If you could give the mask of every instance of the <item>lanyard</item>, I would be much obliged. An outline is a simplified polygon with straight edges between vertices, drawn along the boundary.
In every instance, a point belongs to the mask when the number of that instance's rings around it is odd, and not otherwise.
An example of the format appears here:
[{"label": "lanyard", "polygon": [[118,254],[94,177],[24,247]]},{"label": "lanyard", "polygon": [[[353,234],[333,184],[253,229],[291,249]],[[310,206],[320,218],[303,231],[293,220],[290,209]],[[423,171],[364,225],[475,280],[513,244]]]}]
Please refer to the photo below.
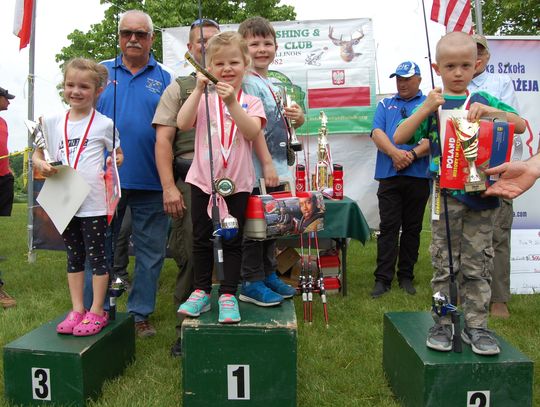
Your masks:
[{"label": "lanyard", "polygon": [[[73,166],[72,165],[73,169],[76,169],[79,161],[80,155],[81,155],[91,126],[95,115],[95,109],[92,109],[92,113],[86,128],[85,132],[76,149],[75,154],[75,158]],[[64,146],[67,164],[70,165],[69,152],[69,146],[68,141],[69,143],[67,128],[70,113],[69,109],[66,113],[64,129]]]},{"label": "lanyard", "polygon": [[287,130],[288,135],[290,138],[291,131],[287,122],[287,120],[284,113],[284,108],[283,103],[276,95],[267,80],[267,79],[263,78],[260,74],[254,71],[249,72],[255,76],[262,80],[268,88],[278,108],[279,113]]},{"label": "lanyard", "polygon": [[[218,129],[220,133],[220,146],[224,167],[227,168],[227,164],[228,160],[236,133],[237,129],[234,119],[233,120],[231,116],[231,125],[227,140],[226,138],[225,127],[225,117],[223,105],[222,101],[216,93],[216,114],[218,122]],[[243,93],[241,89],[240,89],[237,95],[237,100],[240,105],[243,106]]]}]

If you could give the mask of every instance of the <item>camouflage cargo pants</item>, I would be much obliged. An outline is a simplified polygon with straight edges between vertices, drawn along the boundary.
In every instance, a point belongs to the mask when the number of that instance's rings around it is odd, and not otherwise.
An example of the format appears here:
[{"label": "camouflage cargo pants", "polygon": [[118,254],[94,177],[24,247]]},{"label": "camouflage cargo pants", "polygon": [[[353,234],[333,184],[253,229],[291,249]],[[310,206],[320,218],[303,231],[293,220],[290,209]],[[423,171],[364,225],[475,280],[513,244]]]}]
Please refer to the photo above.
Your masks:
[{"label": "camouflage cargo pants", "polygon": [[[474,211],[452,197],[448,197],[448,211],[454,272],[461,274],[459,290],[465,322],[468,327],[475,328],[486,328],[488,316],[491,291],[490,287],[494,253],[492,246],[493,226],[496,213],[494,209],[479,211]],[[450,274],[449,270],[447,236],[444,213],[441,213],[440,220],[432,222],[432,240],[430,248],[432,259],[432,264],[435,270],[432,281],[432,288],[434,293],[439,291],[449,296],[449,290]],[[444,324],[450,324],[450,316],[443,316],[439,321]],[[440,318],[434,315],[435,320]]]}]

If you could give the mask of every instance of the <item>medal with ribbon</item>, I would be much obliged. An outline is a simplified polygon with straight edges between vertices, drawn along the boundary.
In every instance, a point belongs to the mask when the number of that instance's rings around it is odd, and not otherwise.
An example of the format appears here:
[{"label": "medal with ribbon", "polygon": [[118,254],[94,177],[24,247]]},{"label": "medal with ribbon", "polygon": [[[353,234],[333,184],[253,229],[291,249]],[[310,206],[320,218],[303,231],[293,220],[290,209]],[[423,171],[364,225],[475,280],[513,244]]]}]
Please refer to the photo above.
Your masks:
[{"label": "medal with ribbon", "polygon": [[[225,116],[229,114],[219,96],[216,93],[216,110],[217,124],[219,135],[220,147],[223,163],[223,167],[227,168],[228,161],[236,135],[237,129],[235,121],[231,118],[231,124],[227,135],[226,126],[225,127],[226,120]],[[230,178],[222,177],[215,180],[216,191],[222,196],[227,196],[232,195],[235,191],[235,184]],[[237,95],[237,100],[240,105],[243,106],[243,93],[241,89]]]}]

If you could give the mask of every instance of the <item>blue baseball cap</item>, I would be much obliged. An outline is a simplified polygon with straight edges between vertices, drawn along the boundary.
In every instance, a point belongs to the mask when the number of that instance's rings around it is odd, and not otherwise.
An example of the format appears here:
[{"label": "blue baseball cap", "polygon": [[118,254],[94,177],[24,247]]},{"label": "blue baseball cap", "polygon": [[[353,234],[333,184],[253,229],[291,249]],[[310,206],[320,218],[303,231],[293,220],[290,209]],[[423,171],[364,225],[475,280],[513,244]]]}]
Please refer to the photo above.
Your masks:
[{"label": "blue baseball cap", "polygon": [[420,76],[420,70],[417,64],[411,61],[406,61],[399,64],[394,73],[393,73],[388,77],[392,78],[396,76],[407,78],[417,75]]}]

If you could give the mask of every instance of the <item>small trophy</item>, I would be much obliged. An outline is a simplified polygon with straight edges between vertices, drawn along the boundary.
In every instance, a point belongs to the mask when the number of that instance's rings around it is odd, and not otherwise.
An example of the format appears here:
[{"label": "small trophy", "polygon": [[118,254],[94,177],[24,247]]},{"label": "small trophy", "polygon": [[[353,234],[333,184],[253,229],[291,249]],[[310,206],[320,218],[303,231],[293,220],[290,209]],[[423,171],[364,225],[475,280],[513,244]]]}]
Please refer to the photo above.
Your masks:
[{"label": "small trophy", "polygon": [[465,183],[465,192],[469,193],[474,192],[481,192],[486,190],[485,182],[479,174],[475,162],[478,156],[479,141],[478,138],[480,126],[480,121],[475,121],[471,122],[464,118],[460,118],[452,117],[451,120],[460,143],[469,168],[469,174]]},{"label": "small trophy", "polygon": [[41,123],[28,120],[25,120],[25,124],[27,128],[31,135],[32,140],[34,145],[39,148],[43,151],[44,158],[46,162],[53,166],[62,165],[62,161],[53,161],[49,152],[48,151],[48,147],[44,129]]},{"label": "small trophy", "polygon": [[[302,143],[298,139],[294,127],[295,121],[290,119],[286,117],[287,125],[290,135],[290,144],[293,151],[297,152],[303,149]],[[288,94],[285,94],[285,107],[290,107],[295,103]]]}]

